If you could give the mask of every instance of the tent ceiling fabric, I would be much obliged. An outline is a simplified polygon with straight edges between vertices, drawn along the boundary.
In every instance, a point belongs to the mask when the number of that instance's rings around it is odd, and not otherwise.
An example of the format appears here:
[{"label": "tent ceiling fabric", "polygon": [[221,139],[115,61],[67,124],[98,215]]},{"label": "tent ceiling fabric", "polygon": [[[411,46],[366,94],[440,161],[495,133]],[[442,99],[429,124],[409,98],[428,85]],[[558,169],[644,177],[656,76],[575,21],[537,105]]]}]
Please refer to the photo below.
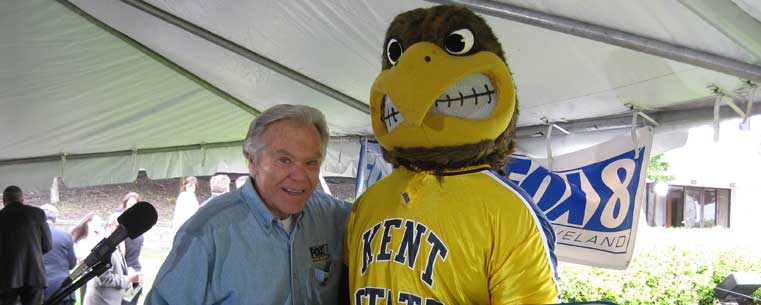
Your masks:
[{"label": "tent ceiling fabric", "polygon": [[733,0],[731,1],[755,19],[761,21],[761,2],[754,0]]},{"label": "tent ceiling fabric", "polygon": [[[67,154],[93,153],[217,142],[237,141],[244,137],[252,116],[189,79],[143,53],[129,44],[54,1],[38,0],[0,1],[0,110],[0,160]],[[100,184],[133,181],[137,175],[132,156],[61,162],[45,162],[0,166],[0,186],[16,184],[26,188],[49,187],[53,176],[63,176],[68,186]],[[151,176],[162,178],[182,172],[183,165],[172,161],[172,153],[151,154],[158,162],[143,164]],[[238,146],[234,151],[242,163],[242,157]],[[222,167],[226,164],[213,164]]]},{"label": "tent ceiling fabric", "polygon": [[[0,160],[78,153],[91,153],[236,141],[242,139],[253,116],[186,76],[55,1],[41,0],[0,0],[0,144]],[[502,43],[515,79],[521,104],[519,127],[545,124],[544,118],[553,121],[588,119],[629,112],[628,102],[648,109],[703,102],[712,94],[706,87],[713,84],[730,93],[747,85],[737,77],[618,47],[499,18],[485,16]],[[372,0],[290,1],[243,0],[216,1],[194,0],[144,0],[149,4],[367,104],[370,86],[379,71],[384,33],[392,18],[403,11],[435,4],[417,0]],[[82,0],[66,0],[87,14],[217,88],[259,111],[280,103],[312,105],[325,113],[333,136],[371,135],[369,115],[200,37],[120,1]],[[612,28],[700,50],[758,66],[761,61],[761,3],[755,0],[710,1],[631,1],[587,0],[543,1],[513,0],[500,2]],[[63,173],[68,182],[78,185],[121,182],[134,178],[130,169],[87,179],[80,176],[109,164],[129,164],[133,167],[150,168],[149,177],[161,178],[243,166],[242,160],[224,161],[238,154],[235,148],[198,152],[168,152],[136,157],[128,156],[70,162],[68,171],[55,162],[0,166],[0,183],[13,182],[13,175],[28,173],[19,179],[35,185],[51,180],[37,177]],[[353,160],[345,156],[358,149],[352,144],[336,144],[325,167],[329,172],[351,175]],[[203,166],[192,166],[199,158],[211,160]],[[729,21],[724,13],[738,18]]]},{"label": "tent ceiling fabric", "polygon": [[[710,94],[705,86],[715,84],[726,90],[735,90],[744,84],[736,77],[605,44],[497,18],[486,16],[487,20],[500,38],[516,80],[521,107],[520,126],[541,124],[544,117],[554,120],[569,120],[594,117],[627,111],[626,102],[654,108],[692,101]],[[379,70],[383,36],[388,23],[399,12],[433,4],[422,1],[237,1],[213,2],[197,0],[147,0],[156,7],[283,64],[366,103],[370,86]],[[756,58],[697,15],[676,1],[580,1],[501,1],[507,3],[623,30],[709,52],[750,63],[759,62]],[[756,40],[761,39],[761,33],[744,33]]]},{"label": "tent ceiling fabric", "polygon": [[86,153],[240,140],[244,136],[252,116],[129,45],[125,42],[55,2],[40,0],[18,1],[0,1],[0,36],[14,39],[3,39],[0,45],[0,124],[0,160],[66,153]]},{"label": "tent ceiling fabric", "polygon": [[[361,112],[249,60],[121,2],[116,1],[74,0],[72,3],[119,31],[127,35],[228,93],[245,102],[256,109],[265,109],[276,104],[304,104],[316,107],[325,113],[332,135],[370,134],[368,115]],[[304,54],[306,60],[315,59],[312,55]],[[289,52],[285,49],[279,52]]]}]

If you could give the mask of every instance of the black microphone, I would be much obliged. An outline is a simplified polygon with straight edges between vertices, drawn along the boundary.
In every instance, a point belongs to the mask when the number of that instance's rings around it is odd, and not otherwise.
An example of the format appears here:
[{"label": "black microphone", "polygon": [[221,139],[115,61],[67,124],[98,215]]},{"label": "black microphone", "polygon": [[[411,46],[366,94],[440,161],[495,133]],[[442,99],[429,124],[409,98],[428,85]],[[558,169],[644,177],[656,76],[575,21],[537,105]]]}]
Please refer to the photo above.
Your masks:
[{"label": "black microphone", "polygon": [[116,230],[109,236],[100,241],[91,251],[91,252],[77,268],[72,273],[69,278],[73,280],[77,278],[99,262],[105,259],[110,259],[111,253],[115,250],[116,246],[129,237],[133,239],[143,234],[156,224],[158,217],[156,210],[151,204],[141,201],[124,211],[117,219],[119,224]]}]

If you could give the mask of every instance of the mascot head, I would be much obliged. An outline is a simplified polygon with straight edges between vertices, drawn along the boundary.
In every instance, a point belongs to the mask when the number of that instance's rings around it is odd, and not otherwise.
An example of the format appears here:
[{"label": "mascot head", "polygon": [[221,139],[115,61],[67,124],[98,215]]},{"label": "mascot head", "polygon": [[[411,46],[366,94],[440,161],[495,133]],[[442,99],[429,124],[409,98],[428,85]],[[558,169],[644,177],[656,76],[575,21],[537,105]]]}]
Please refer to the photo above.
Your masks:
[{"label": "mascot head", "polygon": [[464,7],[454,6],[438,6],[426,9],[417,9],[399,14],[388,28],[383,48],[383,69],[372,85],[370,106],[374,134],[384,150],[384,157],[396,167],[403,166],[416,171],[440,171],[476,165],[487,164],[496,169],[501,169],[513,148],[512,139],[517,118],[517,102],[513,80],[505,61],[502,48],[491,29],[483,19]]}]

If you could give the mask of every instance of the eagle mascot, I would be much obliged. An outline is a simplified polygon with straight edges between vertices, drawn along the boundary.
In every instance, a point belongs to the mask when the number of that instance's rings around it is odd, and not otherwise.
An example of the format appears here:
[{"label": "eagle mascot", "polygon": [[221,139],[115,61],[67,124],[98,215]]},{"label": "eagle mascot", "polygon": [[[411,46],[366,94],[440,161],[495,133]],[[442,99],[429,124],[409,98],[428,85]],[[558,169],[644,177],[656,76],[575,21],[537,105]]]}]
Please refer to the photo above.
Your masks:
[{"label": "eagle mascot", "polygon": [[408,305],[459,304],[535,304],[557,303],[559,293],[555,272],[554,233],[549,222],[527,194],[503,176],[502,170],[514,146],[512,141],[517,119],[517,103],[514,84],[499,41],[483,19],[464,7],[454,6],[438,6],[401,13],[393,21],[386,32],[382,69],[371,89],[371,115],[374,134],[383,149],[384,158],[395,166],[393,172],[370,187],[354,204],[347,226],[345,246],[351,304],[404,304]]}]

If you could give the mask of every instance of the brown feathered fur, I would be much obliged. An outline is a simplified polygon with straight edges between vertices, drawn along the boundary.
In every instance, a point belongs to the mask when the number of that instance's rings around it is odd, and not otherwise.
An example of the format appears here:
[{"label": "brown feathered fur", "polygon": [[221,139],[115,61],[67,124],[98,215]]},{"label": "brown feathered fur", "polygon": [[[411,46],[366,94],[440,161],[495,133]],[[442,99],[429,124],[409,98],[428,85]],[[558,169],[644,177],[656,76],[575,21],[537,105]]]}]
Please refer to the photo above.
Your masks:
[{"label": "brown feathered fur", "polygon": [[[493,52],[504,61],[505,57],[501,45],[491,29],[482,18],[466,8],[458,6],[443,5],[425,9],[416,9],[398,15],[390,25],[384,42],[383,63],[383,70],[393,67],[386,54],[385,45],[390,39],[394,38],[401,42],[404,49],[420,41],[426,41],[442,46],[447,35],[452,31],[468,27],[473,33],[475,38],[475,43],[468,55],[483,51]],[[502,174],[502,169],[507,162],[509,156],[514,150],[515,146],[512,140],[514,136],[518,112],[517,99],[515,110],[507,129],[495,140],[485,140],[479,143],[447,147],[433,147],[395,148],[391,150],[383,149],[383,157],[395,167],[402,166],[415,171],[430,171],[435,173],[450,169],[483,164],[488,164],[494,170]]]}]

